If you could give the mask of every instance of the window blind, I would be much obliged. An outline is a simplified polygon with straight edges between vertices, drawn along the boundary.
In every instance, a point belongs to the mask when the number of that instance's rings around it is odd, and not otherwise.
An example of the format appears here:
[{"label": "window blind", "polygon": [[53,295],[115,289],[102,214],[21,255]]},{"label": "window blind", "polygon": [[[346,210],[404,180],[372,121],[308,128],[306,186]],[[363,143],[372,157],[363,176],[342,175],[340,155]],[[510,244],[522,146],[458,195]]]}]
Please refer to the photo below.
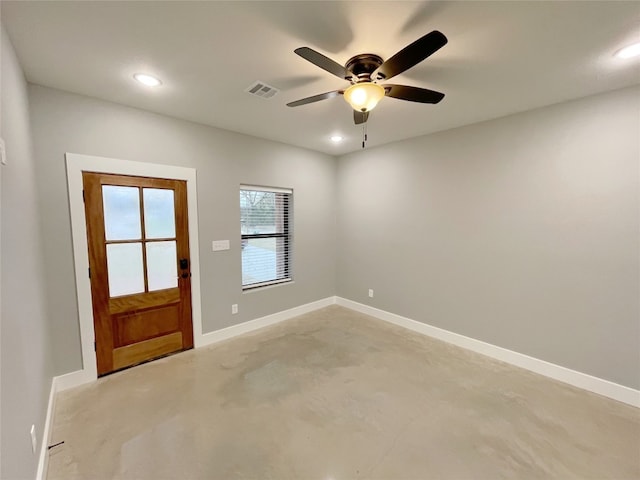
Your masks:
[{"label": "window blind", "polygon": [[241,233],[242,255],[242,282],[243,290],[284,282],[291,280],[292,212],[292,190],[288,189],[251,186],[242,185],[240,191]]}]

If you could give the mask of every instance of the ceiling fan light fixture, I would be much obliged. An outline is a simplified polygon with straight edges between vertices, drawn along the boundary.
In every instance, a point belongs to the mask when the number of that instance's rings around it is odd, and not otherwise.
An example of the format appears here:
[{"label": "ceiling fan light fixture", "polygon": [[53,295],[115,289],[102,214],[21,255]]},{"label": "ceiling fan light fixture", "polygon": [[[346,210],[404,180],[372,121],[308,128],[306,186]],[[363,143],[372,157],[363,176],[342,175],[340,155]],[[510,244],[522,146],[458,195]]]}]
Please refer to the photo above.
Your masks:
[{"label": "ceiling fan light fixture", "polygon": [[359,112],[367,112],[372,110],[385,95],[385,89],[380,85],[370,82],[361,82],[350,86],[345,90],[343,95],[345,100],[355,110]]}]

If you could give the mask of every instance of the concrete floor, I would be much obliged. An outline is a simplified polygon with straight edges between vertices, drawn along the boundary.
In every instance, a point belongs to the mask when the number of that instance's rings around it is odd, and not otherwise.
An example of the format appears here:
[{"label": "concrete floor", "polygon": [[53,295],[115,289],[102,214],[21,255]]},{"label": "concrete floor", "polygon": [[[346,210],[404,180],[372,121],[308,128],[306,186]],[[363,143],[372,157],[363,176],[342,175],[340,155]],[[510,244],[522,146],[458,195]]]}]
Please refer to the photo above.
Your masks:
[{"label": "concrete floor", "polygon": [[103,378],[92,384],[62,393],[57,399],[52,442],[66,442],[51,450],[48,479],[334,479],[416,479],[582,478],[640,479],[640,410],[399,328],[340,307],[330,307],[233,340],[166,358]]}]

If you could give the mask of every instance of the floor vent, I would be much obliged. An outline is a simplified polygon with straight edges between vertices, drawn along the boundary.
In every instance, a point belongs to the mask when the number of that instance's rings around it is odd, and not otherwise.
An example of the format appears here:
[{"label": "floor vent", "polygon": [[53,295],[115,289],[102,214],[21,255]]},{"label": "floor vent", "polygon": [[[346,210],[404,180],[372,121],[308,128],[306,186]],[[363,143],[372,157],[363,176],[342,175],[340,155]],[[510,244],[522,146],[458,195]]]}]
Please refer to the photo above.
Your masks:
[{"label": "floor vent", "polygon": [[260,81],[257,81],[249,87],[244,91],[252,95],[267,99],[271,98],[277,94],[279,90]]}]

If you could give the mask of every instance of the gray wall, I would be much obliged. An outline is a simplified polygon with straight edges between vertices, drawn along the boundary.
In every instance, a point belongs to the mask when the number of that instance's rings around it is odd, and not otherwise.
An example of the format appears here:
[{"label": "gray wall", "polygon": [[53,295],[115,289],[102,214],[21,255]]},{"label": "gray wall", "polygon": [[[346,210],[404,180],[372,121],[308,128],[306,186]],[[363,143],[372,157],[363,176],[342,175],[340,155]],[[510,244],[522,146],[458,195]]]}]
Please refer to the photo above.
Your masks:
[{"label": "gray wall", "polygon": [[[640,111],[637,88],[609,93],[360,152],[336,160],[328,156],[33,85],[29,88],[43,220],[48,297],[51,305],[56,374],[81,368],[64,159],[64,151],[198,168],[198,176],[204,332],[211,331],[335,294],[635,388],[640,386],[638,178]],[[237,188],[242,182],[295,188],[295,284],[246,294],[241,294]],[[209,251],[212,239],[232,239],[232,251],[216,253]],[[239,303],[240,314],[231,317],[230,304]],[[366,297],[368,287],[376,290],[373,300]],[[333,224],[339,204],[337,234]]]},{"label": "gray wall", "polygon": [[[635,388],[640,388],[639,237],[640,90],[632,88],[595,96],[340,157],[338,169],[338,295],[362,303]],[[368,288],[374,289],[374,299],[367,298]]]},{"label": "gray wall", "polygon": [[1,279],[0,335],[1,447],[0,477],[10,479],[35,478],[38,456],[32,453],[29,433],[31,425],[35,423],[38,440],[38,453],[42,440],[43,428],[53,373],[48,311],[46,304],[42,247],[43,239],[39,225],[38,194],[35,177],[36,169],[32,151],[27,92],[27,85],[10,41],[2,26],[0,53],[1,60],[0,135],[5,140],[8,164],[1,167]]},{"label": "gray wall", "polygon": [[[61,374],[80,369],[81,360],[64,153],[69,152],[197,168],[203,331],[208,332],[321,299],[335,294],[335,189],[336,159],[323,154],[175,119],[39,86],[30,86],[30,100],[43,222],[48,297],[52,306],[51,319],[56,371]],[[242,294],[241,289],[241,269],[239,187],[241,183],[294,188],[294,283]],[[211,252],[211,240],[231,239],[231,251]],[[231,316],[232,303],[239,304],[239,314]]]}]

